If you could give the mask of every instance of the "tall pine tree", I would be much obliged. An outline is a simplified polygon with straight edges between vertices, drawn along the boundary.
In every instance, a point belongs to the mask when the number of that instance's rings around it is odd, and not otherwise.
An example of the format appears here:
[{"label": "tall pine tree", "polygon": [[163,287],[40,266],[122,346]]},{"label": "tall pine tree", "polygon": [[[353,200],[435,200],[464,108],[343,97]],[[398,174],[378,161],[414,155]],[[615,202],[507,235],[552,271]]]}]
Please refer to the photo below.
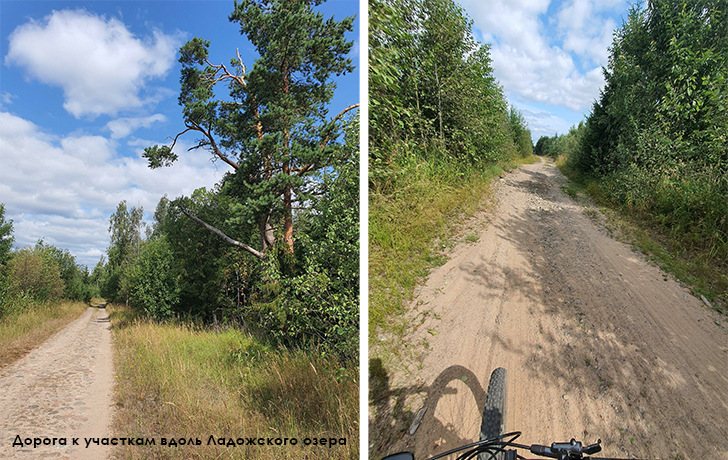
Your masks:
[{"label": "tall pine tree", "polygon": [[[305,203],[309,196],[310,176],[325,168],[335,167],[346,155],[334,141],[338,134],[338,122],[344,113],[359,105],[355,103],[330,120],[326,110],[335,86],[331,77],[353,71],[351,60],[345,57],[353,45],[343,37],[345,32],[353,30],[353,17],[337,21],[314,10],[323,0],[245,0],[237,3],[229,21],[238,23],[241,31],[255,47],[260,56],[251,69],[247,68],[239,52],[229,65],[211,63],[208,58],[209,42],[199,37],[188,42],[180,49],[182,69],[179,103],[183,108],[185,129],[174,138],[193,130],[200,136],[195,147],[207,150],[232,168],[232,173],[224,179],[223,193],[235,199],[227,222],[237,226],[256,226],[259,234],[259,250],[236,240],[183,209],[186,215],[231,244],[241,247],[262,260],[280,234],[288,252],[293,253],[293,209],[300,203]],[[156,146],[144,149],[151,168],[169,165],[178,158],[173,152],[174,143],[170,146]],[[214,88],[219,84],[228,84],[229,98],[215,98]]]}]

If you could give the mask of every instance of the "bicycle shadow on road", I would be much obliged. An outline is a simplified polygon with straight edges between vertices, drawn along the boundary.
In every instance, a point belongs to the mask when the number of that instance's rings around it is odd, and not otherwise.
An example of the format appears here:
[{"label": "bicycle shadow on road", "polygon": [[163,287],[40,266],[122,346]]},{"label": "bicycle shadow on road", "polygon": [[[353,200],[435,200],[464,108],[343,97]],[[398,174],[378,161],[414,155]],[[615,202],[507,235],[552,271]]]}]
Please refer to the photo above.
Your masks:
[{"label": "bicycle shadow on road", "polygon": [[[438,418],[438,405],[444,397],[455,395],[460,391],[450,384],[459,381],[469,389],[477,405],[477,412],[481,414],[485,403],[486,393],[477,376],[470,370],[460,365],[450,366],[441,372],[430,386],[418,385],[391,388],[389,376],[380,358],[370,359],[370,445],[370,458],[378,458],[396,451],[406,450],[415,451],[416,457],[430,456],[454,447],[476,441],[477,437],[472,439],[462,436],[450,422]],[[424,395],[424,403],[422,407],[407,408],[406,401],[409,397],[417,394]],[[419,421],[414,419],[421,410],[426,410]],[[459,398],[468,401],[468,398]]]}]

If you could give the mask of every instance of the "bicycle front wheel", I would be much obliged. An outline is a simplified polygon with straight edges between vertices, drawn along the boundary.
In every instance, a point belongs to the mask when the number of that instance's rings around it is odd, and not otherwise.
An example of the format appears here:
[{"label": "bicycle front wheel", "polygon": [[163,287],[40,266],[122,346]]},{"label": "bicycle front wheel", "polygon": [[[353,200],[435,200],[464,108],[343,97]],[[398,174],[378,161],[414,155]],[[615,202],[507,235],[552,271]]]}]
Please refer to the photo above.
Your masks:
[{"label": "bicycle front wheel", "polygon": [[[499,436],[505,432],[506,389],[506,369],[502,368],[497,368],[492,372],[489,383],[484,406],[481,425],[480,436],[481,441],[494,438]],[[480,454],[480,460],[489,460],[490,456],[486,454]],[[503,453],[499,453],[495,455],[496,460],[501,460],[505,457]]]}]

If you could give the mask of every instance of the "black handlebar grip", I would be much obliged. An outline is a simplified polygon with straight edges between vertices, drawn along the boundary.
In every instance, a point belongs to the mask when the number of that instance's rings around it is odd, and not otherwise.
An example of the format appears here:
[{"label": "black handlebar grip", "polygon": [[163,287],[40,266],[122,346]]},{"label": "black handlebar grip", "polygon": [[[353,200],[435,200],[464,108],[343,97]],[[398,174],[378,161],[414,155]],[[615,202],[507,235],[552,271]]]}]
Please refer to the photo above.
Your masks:
[{"label": "black handlebar grip", "polygon": [[588,446],[583,449],[584,453],[589,455],[600,452],[601,448],[600,444],[602,439],[598,439],[597,443]]},{"label": "black handlebar grip", "polygon": [[554,458],[558,458],[556,454],[552,451],[550,447],[541,445],[536,445],[534,444],[530,446],[530,452],[534,454],[546,457]]}]

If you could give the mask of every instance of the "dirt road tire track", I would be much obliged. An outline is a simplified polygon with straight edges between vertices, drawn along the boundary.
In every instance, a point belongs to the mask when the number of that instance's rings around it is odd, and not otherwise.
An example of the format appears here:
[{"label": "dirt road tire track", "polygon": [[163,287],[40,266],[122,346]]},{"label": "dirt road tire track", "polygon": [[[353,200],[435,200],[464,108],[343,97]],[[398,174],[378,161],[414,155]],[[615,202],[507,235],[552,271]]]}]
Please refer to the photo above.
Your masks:
[{"label": "dirt road tire track", "polygon": [[[79,318],[18,361],[0,370],[0,458],[18,458],[101,459],[106,458],[109,452],[109,446],[96,446],[92,444],[87,450],[83,437],[106,437],[111,435],[110,428],[114,379],[111,335],[109,319],[105,309],[89,308]],[[11,446],[18,434],[22,438],[67,438],[69,446],[17,447]],[[79,446],[70,446],[72,437],[80,438]]]},{"label": "dirt road tire track", "polygon": [[399,395],[421,383],[421,391],[409,395],[406,403],[413,413],[427,405],[424,418],[413,436],[406,433],[385,448],[390,452],[409,449],[421,459],[477,439],[484,392],[491,370],[502,366],[508,370],[507,429],[523,431],[522,441],[529,443],[567,441],[573,437],[589,442],[603,439],[604,455],[670,459],[728,459],[728,334],[723,317],[708,309],[685,288],[608,234],[598,220],[601,215],[574,203],[561,189],[567,182],[550,161],[527,166],[504,177],[496,193],[499,204],[486,220],[481,218],[477,243],[463,243],[454,249],[451,260],[433,271],[417,292],[409,313],[416,330],[404,342],[422,344],[420,361],[392,371],[389,395]]}]

